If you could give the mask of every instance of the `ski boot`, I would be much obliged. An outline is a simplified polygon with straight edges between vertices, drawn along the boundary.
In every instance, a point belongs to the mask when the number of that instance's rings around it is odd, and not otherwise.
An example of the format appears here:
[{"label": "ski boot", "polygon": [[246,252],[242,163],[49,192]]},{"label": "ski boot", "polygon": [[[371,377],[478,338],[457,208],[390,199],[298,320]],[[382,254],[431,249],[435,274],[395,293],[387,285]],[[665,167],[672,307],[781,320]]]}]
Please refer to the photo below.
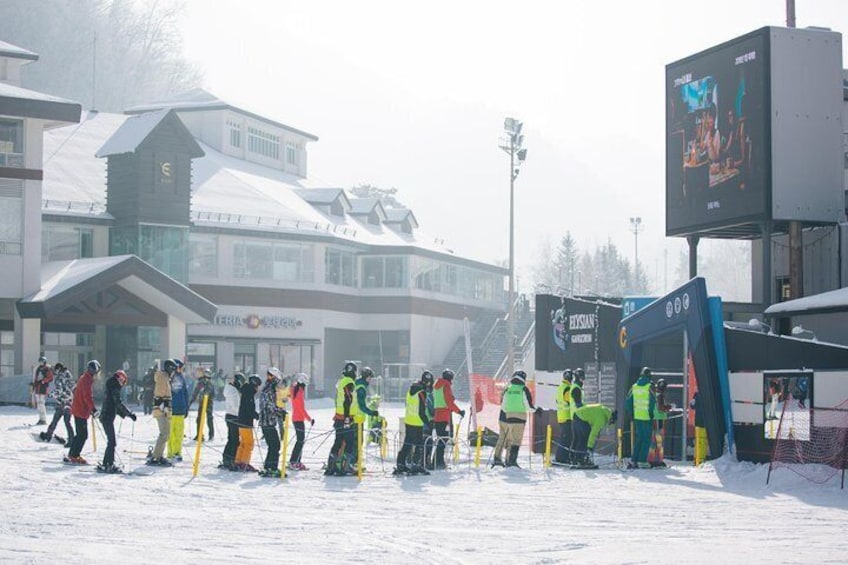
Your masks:
[{"label": "ski boot", "polygon": [[46,432],[39,432],[39,437],[42,441],[46,442],[50,442],[52,438],[51,439],[51,435]]},{"label": "ski boot", "polygon": [[100,473],[113,474],[119,474],[123,473],[122,469],[113,464],[105,465],[101,463],[96,466],[96,471]]},{"label": "ski boot", "polygon": [[408,472],[412,475],[430,475],[430,472],[422,465],[418,464],[414,464],[409,467],[410,471]]},{"label": "ski boot", "polygon": [[506,463],[506,467],[511,467],[520,468],[517,462],[518,454],[520,448],[518,446],[510,447],[509,455]]},{"label": "ski boot", "polygon": [[325,476],[334,476],[336,473],[336,456],[331,454],[328,458],[327,462],[325,466],[324,473]]},{"label": "ski boot", "polygon": [[410,468],[403,464],[398,464],[394,470],[392,474],[395,476],[402,476],[409,475],[410,473]]},{"label": "ski boot", "polygon": [[258,472],[259,476],[265,478],[280,478],[281,474],[280,470],[276,468],[266,468]]}]

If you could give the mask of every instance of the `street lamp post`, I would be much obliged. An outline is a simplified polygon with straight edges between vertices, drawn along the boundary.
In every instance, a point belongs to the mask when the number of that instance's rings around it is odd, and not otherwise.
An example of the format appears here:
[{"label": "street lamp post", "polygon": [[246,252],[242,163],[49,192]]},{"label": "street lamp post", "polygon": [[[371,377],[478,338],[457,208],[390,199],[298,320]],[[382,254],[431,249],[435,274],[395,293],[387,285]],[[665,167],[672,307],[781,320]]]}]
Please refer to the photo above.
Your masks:
[{"label": "street lamp post", "polygon": [[514,324],[515,280],[514,257],[514,182],[518,175],[520,167],[526,159],[527,149],[523,148],[524,137],[521,133],[523,123],[513,118],[506,118],[504,122],[504,131],[505,135],[501,140],[499,147],[510,155],[509,236],[509,277],[507,323],[507,369],[510,376],[514,370],[514,334],[515,328]]},{"label": "street lamp post", "polygon": [[638,235],[643,229],[641,217],[630,217],[630,230],[634,235],[635,248],[634,259],[634,291],[638,285]]}]

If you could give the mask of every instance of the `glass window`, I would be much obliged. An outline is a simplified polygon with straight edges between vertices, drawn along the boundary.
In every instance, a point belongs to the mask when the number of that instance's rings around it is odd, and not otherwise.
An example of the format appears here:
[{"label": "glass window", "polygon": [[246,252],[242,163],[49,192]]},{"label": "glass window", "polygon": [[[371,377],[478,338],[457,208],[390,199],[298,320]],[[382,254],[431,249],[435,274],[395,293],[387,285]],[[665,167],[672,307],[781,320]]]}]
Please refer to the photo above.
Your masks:
[{"label": "glass window", "polygon": [[390,288],[407,288],[407,257],[385,257],[385,287]]},{"label": "glass window", "polygon": [[183,283],[187,282],[189,249],[189,228],[141,225],[137,227],[111,229],[110,240],[111,255],[134,254],[175,279]]},{"label": "glass window", "polygon": [[356,287],[355,262],[355,257],[353,252],[331,248],[327,248],[325,256],[325,283],[330,284],[352,287]]},{"label": "glass window", "polygon": [[421,289],[431,291],[440,291],[440,266],[438,262],[430,260],[420,260],[420,267],[415,278],[415,287]]},{"label": "glass window", "polygon": [[211,234],[190,233],[189,240],[189,271],[191,275],[217,277],[218,273],[218,266],[217,262],[218,254],[218,237]]},{"label": "glass window", "polygon": [[23,202],[21,197],[14,197],[0,196],[0,254],[13,255],[21,255],[23,221],[22,223],[23,211]]},{"label": "glass window", "polygon": [[407,257],[362,257],[362,288],[406,288]]},{"label": "glass window", "polygon": [[0,377],[11,376],[15,374],[14,365],[15,356],[14,355],[14,349],[0,348]]},{"label": "glass window", "polygon": [[0,119],[0,167],[8,167],[23,168],[25,165],[23,151],[23,121],[19,120]]},{"label": "glass window", "polygon": [[286,159],[288,164],[296,166],[299,164],[298,153],[298,148],[296,144],[292,142],[286,142]]},{"label": "glass window", "polygon": [[304,244],[276,243],[265,241],[239,241],[234,244],[233,251],[234,277],[252,279],[269,279],[293,282],[310,282],[314,281],[313,250],[312,245]]},{"label": "glass window", "polygon": [[231,147],[237,148],[241,148],[241,124],[237,121],[232,119],[228,119],[227,124],[229,132],[229,142]]},{"label": "glass window", "polygon": [[280,158],[280,137],[254,127],[248,127],[248,151],[277,160]]},{"label": "glass window", "polygon": [[44,261],[62,261],[93,257],[93,230],[89,228],[82,228],[64,225],[44,224],[42,236],[42,257]]},{"label": "glass window", "polygon": [[384,257],[363,257],[362,262],[362,288],[378,288],[384,286]]}]

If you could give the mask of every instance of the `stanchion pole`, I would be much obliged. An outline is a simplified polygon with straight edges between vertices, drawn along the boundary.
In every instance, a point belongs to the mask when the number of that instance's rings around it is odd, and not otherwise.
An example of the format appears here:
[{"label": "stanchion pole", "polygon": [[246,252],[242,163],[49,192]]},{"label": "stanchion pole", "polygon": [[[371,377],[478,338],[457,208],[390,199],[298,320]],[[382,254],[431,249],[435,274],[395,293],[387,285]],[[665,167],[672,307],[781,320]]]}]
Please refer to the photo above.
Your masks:
[{"label": "stanchion pole", "polygon": [[478,426],[477,429],[476,447],[475,454],[475,467],[479,468],[481,452],[482,444],[482,427]]},{"label": "stanchion pole", "polygon": [[287,474],[287,468],[286,463],[288,443],[289,432],[288,431],[288,415],[286,412],[283,422],[283,448],[280,460],[281,471],[280,475],[281,479],[286,478]]},{"label": "stanchion pole", "polygon": [[357,475],[358,481],[362,481],[364,463],[363,442],[363,423],[359,422],[357,425],[357,458],[358,462]]},{"label": "stanchion pole", "polygon": [[387,420],[384,416],[382,422],[381,445],[380,447],[381,451],[381,456],[384,460],[387,456]]},{"label": "stanchion pole", "polygon": [[459,456],[460,452],[458,439],[462,422],[462,417],[461,417],[454,431],[453,442],[453,460],[454,464],[457,464],[459,460]]},{"label": "stanchion pole", "polygon": [[199,467],[201,448],[204,438],[204,432],[206,425],[206,420],[208,399],[208,395],[203,395],[201,407],[200,421],[198,425],[196,446],[193,465],[193,477],[197,476],[199,471]]},{"label": "stanchion pole", "polygon": [[95,422],[95,418],[93,414],[91,417],[91,434],[93,447],[93,451],[97,452],[96,430]]},{"label": "stanchion pole", "polygon": [[552,426],[548,423],[546,431],[546,440],[544,461],[544,465],[546,468],[551,466],[551,455],[552,433]]},{"label": "stanchion pole", "polygon": [[623,462],[623,428],[617,428],[617,455],[618,463],[620,466]]}]

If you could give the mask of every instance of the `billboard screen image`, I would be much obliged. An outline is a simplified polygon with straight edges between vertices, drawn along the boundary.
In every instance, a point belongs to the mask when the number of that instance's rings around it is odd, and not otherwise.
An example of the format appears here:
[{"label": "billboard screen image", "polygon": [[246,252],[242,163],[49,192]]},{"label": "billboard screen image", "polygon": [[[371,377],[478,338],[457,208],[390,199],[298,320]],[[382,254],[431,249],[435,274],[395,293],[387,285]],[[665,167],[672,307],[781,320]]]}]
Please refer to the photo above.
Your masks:
[{"label": "billboard screen image", "polygon": [[666,217],[667,235],[681,235],[701,229],[726,226],[762,218],[766,212],[769,145],[768,34],[761,30],[666,66]]}]

